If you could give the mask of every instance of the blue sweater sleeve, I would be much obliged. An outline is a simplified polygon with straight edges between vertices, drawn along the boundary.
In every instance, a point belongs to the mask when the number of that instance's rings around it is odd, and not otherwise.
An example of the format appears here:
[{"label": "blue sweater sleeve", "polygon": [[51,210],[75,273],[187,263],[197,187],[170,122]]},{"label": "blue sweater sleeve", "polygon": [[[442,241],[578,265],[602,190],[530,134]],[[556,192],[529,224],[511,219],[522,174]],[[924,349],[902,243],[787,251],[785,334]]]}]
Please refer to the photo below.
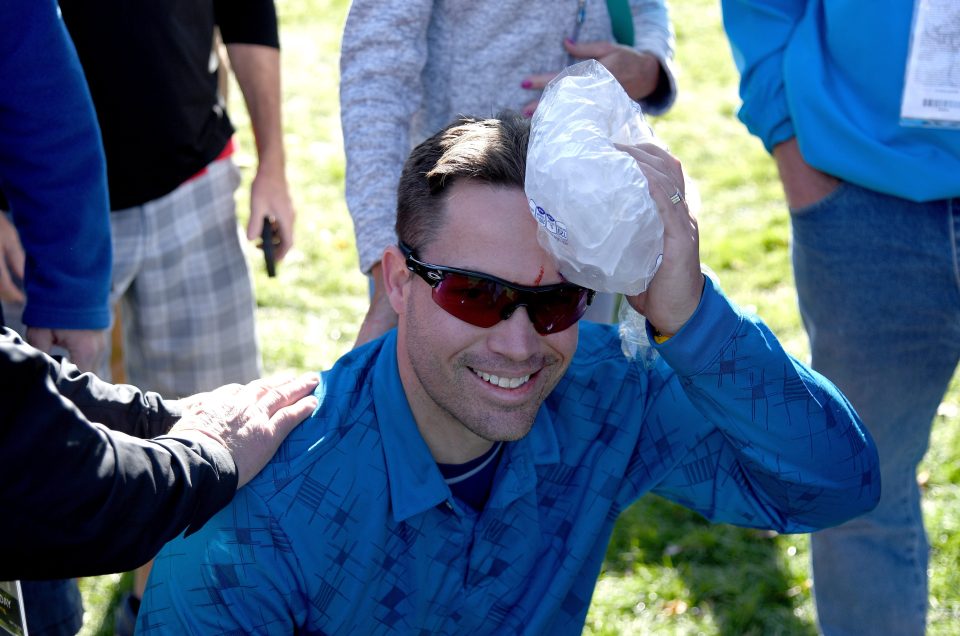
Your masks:
[{"label": "blue sweater sleeve", "polygon": [[0,91],[0,189],[6,197],[26,253],[25,285],[27,304],[23,319],[29,326],[80,329],[103,329],[109,325],[108,300],[112,260],[105,160],[92,100],[75,51],[67,35],[54,0],[5,3],[0,15],[0,77],[7,90]]},{"label": "blue sweater sleeve", "polygon": [[793,137],[794,133],[788,106],[783,77],[784,52],[796,26],[806,10],[807,0],[722,0],[723,23],[731,46],[734,61],[741,75],[740,96],[743,102],[738,115],[749,131],[760,139],[769,152],[776,145]]},{"label": "blue sweater sleeve", "polygon": [[657,348],[674,372],[690,404],[657,396],[651,400],[645,420],[670,421],[687,428],[691,441],[688,451],[654,491],[699,512],[712,521],[791,532],[806,532],[838,524],[874,508],[881,492],[877,448],[850,403],[828,380],[788,355],[762,321],[742,314],[708,278],[699,308],[680,332]]}]

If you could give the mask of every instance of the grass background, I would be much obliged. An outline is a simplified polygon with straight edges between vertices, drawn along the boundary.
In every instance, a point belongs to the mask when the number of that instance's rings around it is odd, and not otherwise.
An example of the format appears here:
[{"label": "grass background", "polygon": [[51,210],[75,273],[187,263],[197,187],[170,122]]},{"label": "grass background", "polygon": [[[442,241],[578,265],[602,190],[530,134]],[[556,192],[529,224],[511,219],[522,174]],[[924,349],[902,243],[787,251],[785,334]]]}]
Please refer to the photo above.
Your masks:
[{"label": "grass background", "polygon": [[[344,0],[277,0],[282,26],[285,136],[290,184],[298,211],[296,248],[279,267],[277,279],[266,278],[259,252],[250,249],[258,298],[258,327],[267,371],[326,368],[352,345],[366,306],[366,281],[357,270],[352,226],[343,201],[343,161],[337,97],[339,38],[348,3]],[[784,536],[709,524],[684,509],[650,495],[625,512],[617,526],[587,620],[585,634],[638,634],[803,635],[816,634],[806,536]],[[743,306],[759,312],[791,352],[804,359],[808,350],[797,312],[789,260],[789,224],[775,170],[768,156],[737,120],[736,75],[722,30],[717,0],[672,0],[670,4],[677,37],[680,95],[672,112],[651,122],[699,186],[703,204],[699,214],[703,259],[717,271],[728,294]],[[924,511],[932,548],[929,634],[960,634],[960,464],[960,390],[955,380],[939,411],[930,450],[920,471],[925,490]],[[130,583],[129,574],[87,578],[81,582],[88,614],[82,634],[112,634],[112,606]],[[246,180],[237,198],[241,216],[246,216],[248,187],[256,162],[246,114],[234,84],[229,98],[241,148],[237,157]]]}]

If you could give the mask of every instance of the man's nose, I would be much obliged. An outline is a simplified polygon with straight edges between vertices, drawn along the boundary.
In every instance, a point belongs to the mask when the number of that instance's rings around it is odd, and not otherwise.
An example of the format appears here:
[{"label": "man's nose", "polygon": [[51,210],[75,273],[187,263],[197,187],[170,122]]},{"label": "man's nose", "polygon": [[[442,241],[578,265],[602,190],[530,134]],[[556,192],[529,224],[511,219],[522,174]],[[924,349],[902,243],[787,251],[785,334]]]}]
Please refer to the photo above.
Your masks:
[{"label": "man's nose", "polygon": [[539,340],[541,336],[537,332],[527,312],[526,306],[516,306],[507,318],[491,328],[488,341],[491,351],[515,360],[525,360],[539,351],[540,345]]}]

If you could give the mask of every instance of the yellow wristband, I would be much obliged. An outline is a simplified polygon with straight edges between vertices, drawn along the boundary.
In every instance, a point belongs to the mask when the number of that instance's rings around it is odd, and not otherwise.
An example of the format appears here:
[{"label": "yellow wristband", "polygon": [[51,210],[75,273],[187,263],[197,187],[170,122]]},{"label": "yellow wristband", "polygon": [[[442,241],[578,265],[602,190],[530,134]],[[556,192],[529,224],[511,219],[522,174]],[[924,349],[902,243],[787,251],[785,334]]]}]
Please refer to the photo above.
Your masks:
[{"label": "yellow wristband", "polygon": [[658,331],[654,330],[654,340],[657,344],[661,344],[665,342],[670,339],[673,335],[663,335]]}]

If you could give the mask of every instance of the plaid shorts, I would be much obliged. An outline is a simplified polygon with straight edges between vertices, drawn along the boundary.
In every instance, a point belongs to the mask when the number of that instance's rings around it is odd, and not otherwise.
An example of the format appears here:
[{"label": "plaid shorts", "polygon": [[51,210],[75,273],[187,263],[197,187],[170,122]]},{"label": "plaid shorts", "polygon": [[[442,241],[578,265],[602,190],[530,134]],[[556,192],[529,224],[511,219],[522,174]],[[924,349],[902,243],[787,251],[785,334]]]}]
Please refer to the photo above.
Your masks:
[{"label": "plaid shorts", "polygon": [[120,302],[127,381],[143,389],[153,390],[169,397],[182,397],[233,382],[245,383],[260,376],[261,366],[254,321],[255,305],[251,276],[242,250],[240,230],[236,221],[234,193],[240,182],[239,170],[229,158],[212,162],[204,174],[185,183],[167,195],[139,206],[111,213],[111,224],[114,262],[110,305]]},{"label": "plaid shorts", "polygon": [[[111,308],[120,302],[126,381],[145,390],[154,390],[169,398],[188,396],[232,382],[245,383],[261,376],[261,364],[254,323],[255,304],[250,273],[241,246],[241,231],[236,222],[234,194],[240,182],[239,170],[229,158],[212,162],[203,174],[187,182],[169,194],[140,206],[119,210],[110,214],[113,254]],[[22,335],[26,333],[22,320],[23,305],[3,302],[5,324]],[[109,350],[96,370],[98,376],[110,380]],[[66,353],[54,347],[54,354]]]}]

